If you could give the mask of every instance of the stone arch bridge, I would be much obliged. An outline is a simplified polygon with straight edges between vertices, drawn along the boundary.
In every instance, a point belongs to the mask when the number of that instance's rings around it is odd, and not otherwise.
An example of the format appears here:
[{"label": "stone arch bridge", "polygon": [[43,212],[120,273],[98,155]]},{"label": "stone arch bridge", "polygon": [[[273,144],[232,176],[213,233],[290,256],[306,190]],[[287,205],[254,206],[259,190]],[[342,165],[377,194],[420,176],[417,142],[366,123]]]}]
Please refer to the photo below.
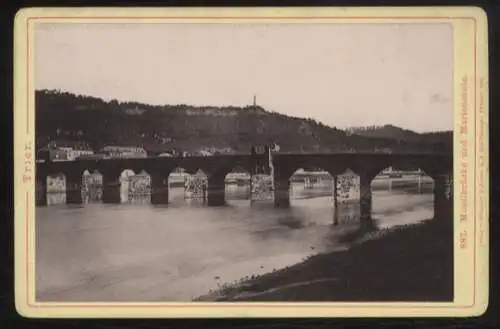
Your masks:
[{"label": "stone arch bridge", "polygon": [[[168,178],[173,169],[180,167],[193,174],[200,169],[207,174],[208,180],[207,200],[209,206],[220,206],[225,204],[225,176],[236,167],[241,167],[252,173],[267,171],[269,167],[269,156],[264,154],[245,155],[221,155],[202,157],[154,157],[135,159],[107,159],[36,163],[37,190],[42,192],[37,194],[37,205],[47,205],[46,182],[49,175],[64,174],[66,178],[66,194],[67,203],[72,204],[82,203],[81,189],[83,171],[102,173],[103,179],[103,189],[102,202],[107,203],[120,203],[120,175],[127,168],[137,173],[145,170],[151,177],[151,204],[168,204]],[[272,164],[274,175],[274,202],[276,207],[286,207],[290,206],[289,191],[289,179],[297,169],[322,168],[334,177],[350,169],[360,177],[360,200],[362,217],[371,217],[371,182],[380,172],[389,167],[400,169],[421,169],[434,180],[435,217],[452,210],[452,188],[446,188],[452,184],[453,154],[419,153],[339,153],[317,154],[288,154],[278,153],[272,155]]]}]

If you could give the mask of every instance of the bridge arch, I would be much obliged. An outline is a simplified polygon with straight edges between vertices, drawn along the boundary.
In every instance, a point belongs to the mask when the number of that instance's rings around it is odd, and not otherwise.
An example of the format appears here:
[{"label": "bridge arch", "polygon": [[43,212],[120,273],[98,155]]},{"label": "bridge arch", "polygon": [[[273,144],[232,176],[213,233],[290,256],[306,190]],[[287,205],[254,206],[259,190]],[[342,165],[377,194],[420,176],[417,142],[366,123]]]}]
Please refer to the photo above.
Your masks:
[{"label": "bridge arch", "polygon": [[208,177],[207,173],[201,168],[195,166],[184,168],[183,166],[179,166],[172,169],[167,176],[169,196],[169,202],[179,203],[185,201],[189,203],[196,202],[204,202],[206,198],[206,188]]},{"label": "bridge arch", "polygon": [[249,205],[251,201],[252,191],[252,177],[250,172],[245,166],[237,165],[230,169],[224,177],[224,181],[225,187],[224,191],[225,201],[228,204],[234,204],[248,201]]},{"label": "bridge arch", "polygon": [[169,202],[173,202],[176,203],[185,200],[185,192],[187,181],[193,175],[188,172],[184,167],[178,166],[169,171],[167,175]]},{"label": "bridge arch", "polygon": [[290,182],[289,189],[291,203],[301,203],[301,200],[315,198],[322,198],[327,204],[332,205],[333,199],[334,183],[334,179],[329,172],[318,166],[306,166],[303,168],[299,168],[290,176],[289,181]]},{"label": "bridge arch", "polygon": [[64,163],[56,163],[52,168],[45,168],[36,171],[36,204],[40,206],[60,204],[81,204],[87,201],[86,198],[85,184],[89,175],[95,175],[95,172],[88,169],[80,165],[69,166]]},{"label": "bridge arch", "polygon": [[[429,219],[433,218],[435,214],[434,203],[434,189],[435,183],[434,179],[423,170],[415,164],[410,165],[406,164],[401,165],[396,163],[383,169],[373,178],[370,185],[372,196],[372,213],[382,224],[391,222],[397,220],[399,224],[407,224],[413,221]],[[409,212],[413,213],[411,217],[407,216]]]},{"label": "bridge arch", "polygon": [[41,175],[37,177],[36,188],[36,204],[41,205],[77,204],[82,204],[84,193],[82,186],[83,178],[83,174],[79,175],[79,171],[66,172],[62,172],[57,173],[53,172],[47,175]]}]

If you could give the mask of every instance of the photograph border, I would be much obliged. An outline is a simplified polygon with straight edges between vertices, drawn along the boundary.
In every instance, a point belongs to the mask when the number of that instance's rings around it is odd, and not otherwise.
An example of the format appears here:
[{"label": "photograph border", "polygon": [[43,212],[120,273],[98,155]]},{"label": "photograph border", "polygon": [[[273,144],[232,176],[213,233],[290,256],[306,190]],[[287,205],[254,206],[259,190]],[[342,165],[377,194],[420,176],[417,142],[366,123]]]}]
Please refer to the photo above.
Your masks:
[{"label": "photograph border", "polygon": [[[15,296],[17,312],[26,317],[327,317],[347,316],[351,317],[384,316],[390,317],[425,316],[470,316],[483,314],[488,305],[488,270],[489,203],[488,102],[488,63],[486,14],[479,7],[427,7],[317,8],[82,8],[34,8],[22,9],[16,14],[14,34],[14,136],[15,238]],[[251,302],[218,302],[214,303],[198,302],[143,302],[36,302],[34,296],[34,247],[35,173],[33,53],[34,25],[40,22],[102,23],[111,22],[140,23],[144,22],[167,23],[174,21],[178,23],[216,22],[220,23],[261,22],[275,23],[281,21],[309,24],[318,22],[367,23],[410,23],[441,22],[453,25],[453,45],[454,185],[454,250],[455,272],[455,301],[450,303],[418,302],[392,303],[298,302]],[[468,77],[463,88],[464,77]]]}]

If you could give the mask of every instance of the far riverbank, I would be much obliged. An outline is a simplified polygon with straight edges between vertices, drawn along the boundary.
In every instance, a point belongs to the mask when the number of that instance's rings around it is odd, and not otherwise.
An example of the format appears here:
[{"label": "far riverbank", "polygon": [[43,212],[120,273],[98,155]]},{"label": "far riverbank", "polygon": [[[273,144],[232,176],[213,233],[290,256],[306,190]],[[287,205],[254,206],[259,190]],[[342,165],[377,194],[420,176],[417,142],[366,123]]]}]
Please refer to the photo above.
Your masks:
[{"label": "far riverbank", "polygon": [[251,279],[246,279],[195,299],[195,301],[348,301],[356,302],[363,301],[451,301],[453,297],[453,226],[443,223],[443,219],[431,219],[418,224],[400,226],[382,231],[373,230],[369,233],[352,233],[343,237],[351,245],[347,250],[326,253],[313,256],[301,263]]}]

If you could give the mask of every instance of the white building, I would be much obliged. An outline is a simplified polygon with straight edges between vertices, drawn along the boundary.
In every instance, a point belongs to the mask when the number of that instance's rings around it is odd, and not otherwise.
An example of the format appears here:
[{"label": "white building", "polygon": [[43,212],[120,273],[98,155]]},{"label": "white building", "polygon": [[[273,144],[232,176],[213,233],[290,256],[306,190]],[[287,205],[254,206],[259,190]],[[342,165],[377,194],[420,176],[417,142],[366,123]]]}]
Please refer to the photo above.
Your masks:
[{"label": "white building", "polygon": [[60,148],[63,149],[68,149],[66,150],[67,154],[67,157],[68,161],[72,161],[77,159],[78,157],[83,156],[87,156],[92,155],[95,153],[91,150],[85,149],[80,149],[64,148]]},{"label": "white building", "polygon": [[133,147],[127,146],[105,146],[100,152],[114,158],[145,158],[147,157],[147,153],[143,148],[139,147],[131,146]]}]

